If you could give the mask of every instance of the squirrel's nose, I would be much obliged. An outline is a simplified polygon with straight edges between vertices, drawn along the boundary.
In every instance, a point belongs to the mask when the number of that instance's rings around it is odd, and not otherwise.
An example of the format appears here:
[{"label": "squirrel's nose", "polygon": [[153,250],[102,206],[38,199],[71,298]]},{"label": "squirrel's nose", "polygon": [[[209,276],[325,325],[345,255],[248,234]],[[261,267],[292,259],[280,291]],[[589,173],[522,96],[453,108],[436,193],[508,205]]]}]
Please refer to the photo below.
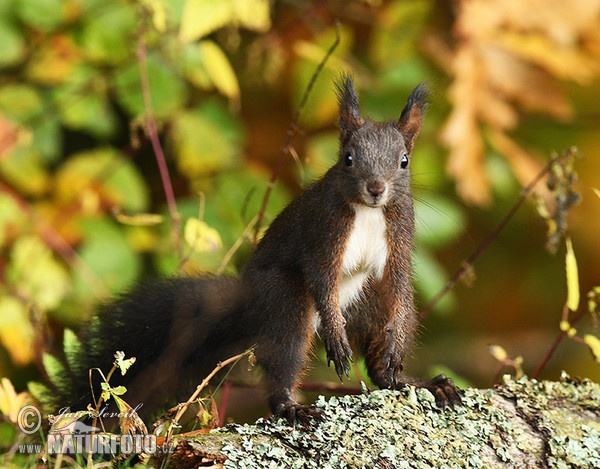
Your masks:
[{"label": "squirrel's nose", "polygon": [[377,198],[381,196],[386,190],[386,184],[383,182],[379,180],[368,181],[366,188],[368,192],[372,197]]}]

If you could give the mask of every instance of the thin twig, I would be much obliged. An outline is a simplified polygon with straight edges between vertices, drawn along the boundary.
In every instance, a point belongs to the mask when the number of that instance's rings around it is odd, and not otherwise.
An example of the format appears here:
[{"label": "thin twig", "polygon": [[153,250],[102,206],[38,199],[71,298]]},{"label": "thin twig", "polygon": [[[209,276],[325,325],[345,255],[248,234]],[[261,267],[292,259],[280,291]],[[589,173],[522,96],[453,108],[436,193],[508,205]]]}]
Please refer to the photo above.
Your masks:
[{"label": "thin twig", "polygon": [[[560,344],[568,335],[568,330],[564,331],[562,329],[557,335],[555,339],[542,359],[539,363],[534,372],[532,374],[530,378],[537,379],[553,355]],[[571,326],[575,325],[582,319],[586,316],[587,312],[586,310],[582,311],[569,322]],[[566,310],[568,314],[568,306],[565,304],[563,311],[563,317]]]},{"label": "thin twig", "polygon": [[486,251],[499,235],[516,213],[528,197],[535,187],[550,170],[555,163],[564,157],[564,155],[557,155],[550,160],[546,165],[522,191],[519,198],[506,215],[500,222],[477,247],[471,255],[463,262],[459,268],[446,284],[424,308],[418,318],[421,323],[424,319],[439,302],[456,284],[464,275],[472,269],[474,264],[481,255]]},{"label": "thin twig", "polygon": [[172,439],[174,429],[182,416],[193,402],[197,399],[201,391],[207,386],[210,381],[221,369],[230,364],[237,361],[253,352],[253,349],[249,349],[244,352],[229,358],[228,359],[218,363],[212,372],[206,377],[204,379],[185,403],[180,406],[174,418],[171,423],[166,439],[167,442]]},{"label": "thin twig", "polygon": [[153,116],[150,87],[147,66],[147,54],[142,31],[139,35],[137,52],[140,75],[141,88],[144,106],[144,118],[145,130],[151,142],[159,170],[170,216],[173,226],[173,234],[178,258],[182,259],[181,226],[181,222],[177,207],[173,189],[165,156],[160,143],[156,123]]},{"label": "thin twig", "polygon": [[231,260],[233,256],[242,245],[245,239],[247,239],[255,226],[257,221],[257,217],[254,217],[248,224],[242,234],[235,242],[225,255],[217,271],[218,275],[222,274]]},{"label": "thin twig", "polygon": [[328,60],[338,46],[341,40],[340,25],[336,19],[335,28],[336,38],[315,70],[303,95],[300,103],[290,124],[286,133],[286,138],[284,143],[280,150],[280,153],[275,165],[258,213],[254,230],[254,237],[253,242],[256,243],[261,226],[264,219],[267,205],[273,189],[282,169],[285,158],[290,151],[291,142],[293,138],[298,131],[299,125],[299,121],[317,79]]}]

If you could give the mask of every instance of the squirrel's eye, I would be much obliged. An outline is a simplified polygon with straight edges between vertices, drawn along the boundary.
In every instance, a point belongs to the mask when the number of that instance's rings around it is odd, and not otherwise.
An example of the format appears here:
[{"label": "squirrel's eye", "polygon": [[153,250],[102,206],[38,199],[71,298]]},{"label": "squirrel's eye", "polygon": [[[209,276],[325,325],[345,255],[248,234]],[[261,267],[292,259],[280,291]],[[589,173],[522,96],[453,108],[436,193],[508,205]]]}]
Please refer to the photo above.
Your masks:
[{"label": "squirrel's eye", "polygon": [[401,159],[400,167],[403,169],[407,168],[409,161],[408,157],[406,153],[403,153]]},{"label": "squirrel's eye", "polygon": [[345,164],[347,166],[352,166],[353,162],[353,158],[351,153],[347,153],[345,156],[345,160],[344,158]]}]

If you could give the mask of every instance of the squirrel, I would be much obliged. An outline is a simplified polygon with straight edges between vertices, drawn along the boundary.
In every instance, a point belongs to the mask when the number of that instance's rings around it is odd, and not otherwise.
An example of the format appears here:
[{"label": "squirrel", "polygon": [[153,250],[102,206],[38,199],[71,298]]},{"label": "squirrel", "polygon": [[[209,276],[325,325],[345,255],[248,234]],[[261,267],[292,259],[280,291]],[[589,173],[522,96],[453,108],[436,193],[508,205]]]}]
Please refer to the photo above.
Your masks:
[{"label": "squirrel", "polygon": [[350,339],[363,354],[371,381],[380,388],[398,389],[408,383],[431,390],[439,407],[461,403],[461,392],[448,377],[440,375],[428,381],[402,375],[403,363],[418,328],[413,296],[411,255],[414,235],[414,212],[410,184],[410,164],[414,144],[421,128],[428,92],[422,83],[412,91],[397,121],[375,122],[361,116],[352,77],[346,76],[337,82],[340,136],[338,161],[323,176],[300,194],[272,222],[239,278],[220,276],[204,276],[161,279],[142,284],[102,307],[80,338],[83,348],[67,381],[57,393],[57,402],[74,404],[89,389],[88,368],[110,368],[113,354],[117,349],[137,358],[137,362],[117,384],[127,385],[130,404],[142,403],[146,409],[157,405],[159,396],[176,396],[193,387],[194,381],[207,375],[221,361],[254,346],[273,415],[306,424],[321,415],[317,407],[297,403],[293,394],[307,361],[315,331],[323,338],[329,366],[332,362],[339,379],[348,374],[353,356]]}]

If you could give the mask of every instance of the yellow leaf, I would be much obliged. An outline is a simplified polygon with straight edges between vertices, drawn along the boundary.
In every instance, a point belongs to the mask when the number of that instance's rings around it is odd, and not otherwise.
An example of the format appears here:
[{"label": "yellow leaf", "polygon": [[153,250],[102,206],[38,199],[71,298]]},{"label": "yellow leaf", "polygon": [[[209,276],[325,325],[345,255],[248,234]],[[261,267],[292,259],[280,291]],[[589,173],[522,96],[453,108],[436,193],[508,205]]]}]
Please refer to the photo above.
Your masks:
[{"label": "yellow leaf", "polygon": [[600,363],[600,339],[594,335],[586,334],[583,338],[586,343],[590,349],[593,355],[596,362]]},{"label": "yellow leaf", "polygon": [[567,288],[568,289],[567,296],[567,306],[572,311],[578,311],[580,297],[578,273],[577,263],[572,244],[571,239],[567,237],[566,240],[566,246],[567,250],[566,255],[566,266]]},{"label": "yellow leaf", "polygon": [[598,72],[597,59],[581,51],[571,47],[562,47],[543,34],[532,33],[525,35],[518,32],[505,31],[498,35],[499,43],[516,54],[527,60],[537,64],[546,69],[554,75],[564,79],[571,79],[585,85],[590,82]]},{"label": "yellow leaf", "polygon": [[142,2],[149,10],[152,16],[152,22],[156,30],[160,32],[165,32],[167,25],[167,14],[164,1],[162,0],[142,0]]},{"label": "yellow leaf", "polygon": [[28,402],[30,397],[27,392],[22,392],[17,394],[11,381],[8,378],[4,377],[0,380],[0,414],[7,416],[10,421],[17,424],[18,415],[23,406]]},{"label": "yellow leaf", "polygon": [[187,0],[184,7],[180,35],[180,39],[186,43],[201,38],[222,27],[229,24],[242,27],[259,32],[265,32],[271,27],[270,16],[270,5],[269,0]]},{"label": "yellow leaf", "polygon": [[75,41],[69,36],[65,34],[58,34],[41,44],[36,53],[33,60],[29,61],[28,75],[35,81],[47,84],[58,84],[66,82],[72,74],[74,69],[81,60],[81,53]]},{"label": "yellow leaf", "polygon": [[204,64],[207,73],[215,87],[224,95],[233,100],[239,99],[240,91],[236,75],[227,57],[220,47],[215,43],[206,39],[198,44]]},{"label": "yellow leaf", "polygon": [[184,237],[189,246],[197,252],[213,252],[222,248],[222,241],[217,231],[213,228],[209,226],[203,221],[196,218],[189,218],[186,223],[184,231]]},{"label": "yellow leaf", "polygon": [[490,353],[496,360],[500,362],[504,362],[507,358],[507,353],[504,348],[498,345],[489,345],[488,349]]},{"label": "yellow leaf", "polygon": [[70,281],[68,273],[64,266],[55,260],[50,249],[36,236],[31,235],[19,238],[14,245],[10,267],[14,277],[14,285],[19,294],[31,301],[43,309],[51,309],[56,308],[70,289]]},{"label": "yellow leaf", "polygon": [[123,434],[147,434],[148,432],[147,428],[144,423],[138,415],[136,410],[133,408],[125,401],[116,395],[113,394],[112,396],[119,410],[119,425]]},{"label": "yellow leaf", "polygon": [[565,332],[569,331],[569,330],[571,327],[570,323],[567,321],[561,321],[559,326],[561,331]]},{"label": "yellow leaf", "polygon": [[259,32],[265,32],[269,30],[271,26],[270,17],[270,7],[269,0],[233,0],[231,3],[234,13],[236,21],[242,26],[248,29]]},{"label": "yellow leaf", "polygon": [[115,217],[120,223],[131,226],[143,227],[148,226],[154,226],[163,223],[164,218],[162,215],[149,213],[143,213],[132,215],[128,215],[120,212],[115,214]]},{"label": "yellow leaf", "polygon": [[229,0],[221,0],[217,1],[211,0],[187,0],[184,5],[180,33],[180,39],[185,42],[189,42],[202,37],[224,26],[233,20],[233,12]]},{"label": "yellow leaf", "polygon": [[23,303],[11,296],[4,296],[0,298],[0,340],[10,355],[13,362],[18,365],[24,365],[31,362],[33,355],[33,330],[30,322],[28,319],[27,309]]}]

